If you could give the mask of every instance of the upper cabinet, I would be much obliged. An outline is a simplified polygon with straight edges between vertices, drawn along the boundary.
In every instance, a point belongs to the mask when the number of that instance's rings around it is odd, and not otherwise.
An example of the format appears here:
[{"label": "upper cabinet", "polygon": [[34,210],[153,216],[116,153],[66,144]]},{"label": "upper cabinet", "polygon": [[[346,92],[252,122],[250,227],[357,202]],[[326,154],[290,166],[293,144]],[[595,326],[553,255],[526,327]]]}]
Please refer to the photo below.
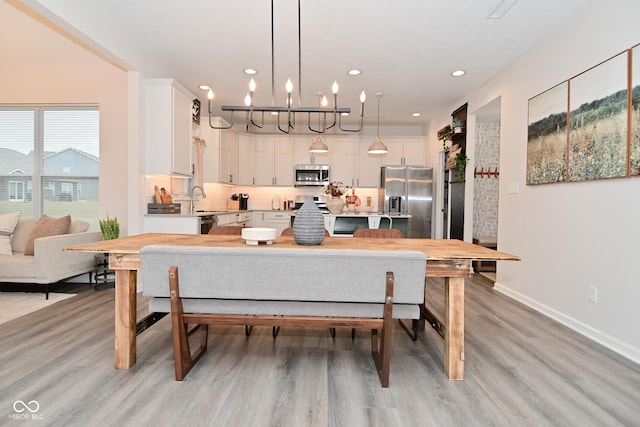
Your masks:
[{"label": "upper cabinet", "polygon": [[239,160],[238,165],[238,185],[256,185],[256,141],[254,136],[240,133],[238,143]]},{"label": "upper cabinet", "polygon": [[196,96],[174,79],[144,79],[144,122],[146,157],[145,171],[149,174],[174,174],[186,176],[191,176],[192,172],[192,103]]},{"label": "upper cabinet", "polygon": [[224,129],[220,131],[220,183],[237,184],[238,176],[238,143],[239,137],[237,132],[232,129]]},{"label": "upper cabinet", "polygon": [[293,138],[288,137],[258,136],[256,139],[256,185],[267,186],[293,186],[293,160],[294,162]]},{"label": "upper cabinet", "polygon": [[[298,136],[294,137],[294,164],[330,164],[330,152],[326,153],[313,153],[309,152],[309,148],[318,135],[306,135],[302,136]],[[327,143],[326,138],[322,139]]]},{"label": "upper cabinet", "polygon": [[408,137],[406,138],[393,138],[383,139],[383,143],[387,146],[388,152],[383,157],[382,161],[384,165],[425,165],[425,160],[426,146],[424,137]]}]

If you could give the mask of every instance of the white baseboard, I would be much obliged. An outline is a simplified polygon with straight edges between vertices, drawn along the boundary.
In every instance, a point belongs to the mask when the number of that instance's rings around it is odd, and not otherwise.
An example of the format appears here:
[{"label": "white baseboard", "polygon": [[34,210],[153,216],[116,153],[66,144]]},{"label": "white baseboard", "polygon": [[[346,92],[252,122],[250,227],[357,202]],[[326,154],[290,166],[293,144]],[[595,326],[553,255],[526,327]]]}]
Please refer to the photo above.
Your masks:
[{"label": "white baseboard", "polygon": [[594,341],[636,363],[640,364],[640,349],[634,347],[620,340],[579,321],[539,302],[508,287],[496,282],[493,289],[531,308]]}]

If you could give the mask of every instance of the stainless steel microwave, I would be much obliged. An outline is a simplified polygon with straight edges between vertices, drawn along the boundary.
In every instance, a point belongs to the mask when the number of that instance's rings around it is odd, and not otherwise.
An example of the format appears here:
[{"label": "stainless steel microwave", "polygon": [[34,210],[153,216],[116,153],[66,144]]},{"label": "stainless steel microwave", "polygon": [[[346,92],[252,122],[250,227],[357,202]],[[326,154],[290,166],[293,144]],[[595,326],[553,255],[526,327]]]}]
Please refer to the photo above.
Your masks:
[{"label": "stainless steel microwave", "polygon": [[329,165],[309,164],[298,164],[294,166],[294,178],[295,186],[326,186],[329,182]]}]

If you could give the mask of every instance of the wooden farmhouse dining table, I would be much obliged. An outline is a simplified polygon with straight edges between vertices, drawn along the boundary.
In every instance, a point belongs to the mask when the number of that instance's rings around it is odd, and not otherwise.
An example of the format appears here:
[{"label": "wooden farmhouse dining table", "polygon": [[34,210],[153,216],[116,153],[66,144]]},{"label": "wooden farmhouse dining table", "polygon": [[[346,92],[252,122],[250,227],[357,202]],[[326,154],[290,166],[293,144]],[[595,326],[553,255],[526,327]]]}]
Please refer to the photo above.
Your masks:
[{"label": "wooden farmhouse dining table", "polygon": [[[519,257],[462,241],[450,239],[391,239],[326,237],[320,246],[304,246],[296,244],[292,236],[280,236],[271,245],[261,244],[264,249],[275,248],[298,248],[313,251],[327,249],[423,251],[427,258],[426,277],[441,277],[445,279],[444,323],[437,319],[424,303],[421,310],[422,318],[414,327],[424,328],[424,318],[428,320],[445,340],[444,364],[445,373],[450,380],[462,380],[464,376],[464,304],[465,278],[472,272],[471,261],[490,261],[519,260]],[[149,233],[67,247],[67,251],[106,253],[109,257],[109,268],[115,271],[115,368],[120,369],[130,369],[136,362],[136,340],[138,321],[136,314],[137,302],[137,272],[140,268],[140,248],[151,245],[238,247],[249,247],[240,236]]]}]

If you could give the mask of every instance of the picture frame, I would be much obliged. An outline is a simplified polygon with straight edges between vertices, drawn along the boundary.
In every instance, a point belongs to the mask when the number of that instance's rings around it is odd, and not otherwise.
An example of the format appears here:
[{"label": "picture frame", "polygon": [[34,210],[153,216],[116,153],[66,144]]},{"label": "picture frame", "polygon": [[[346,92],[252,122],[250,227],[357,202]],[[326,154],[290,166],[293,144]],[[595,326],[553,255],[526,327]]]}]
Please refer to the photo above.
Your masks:
[{"label": "picture frame", "polygon": [[632,177],[640,176],[640,44],[630,48],[630,74],[631,95],[630,122],[629,126],[630,130],[629,165],[629,175]]},{"label": "picture frame", "polygon": [[200,120],[201,104],[200,102],[197,98],[193,100],[192,105],[192,120],[194,124],[198,125],[200,124]]},{"label": "picture frame", "polygon": [[569,121],[568,180],[572,182],[590,180],[623,177],[627,177],[628,151],[628,53],[625,51],[570,79],[569,84]]},{"label": "picture frame", "polygon": [[528,128],[527,151],[526,184],[530,185],[562,182],[566,182],[567,166],[567,151],[568,139],[567,122],[568,118],[569,86],[567,80],[528,100]]}]

